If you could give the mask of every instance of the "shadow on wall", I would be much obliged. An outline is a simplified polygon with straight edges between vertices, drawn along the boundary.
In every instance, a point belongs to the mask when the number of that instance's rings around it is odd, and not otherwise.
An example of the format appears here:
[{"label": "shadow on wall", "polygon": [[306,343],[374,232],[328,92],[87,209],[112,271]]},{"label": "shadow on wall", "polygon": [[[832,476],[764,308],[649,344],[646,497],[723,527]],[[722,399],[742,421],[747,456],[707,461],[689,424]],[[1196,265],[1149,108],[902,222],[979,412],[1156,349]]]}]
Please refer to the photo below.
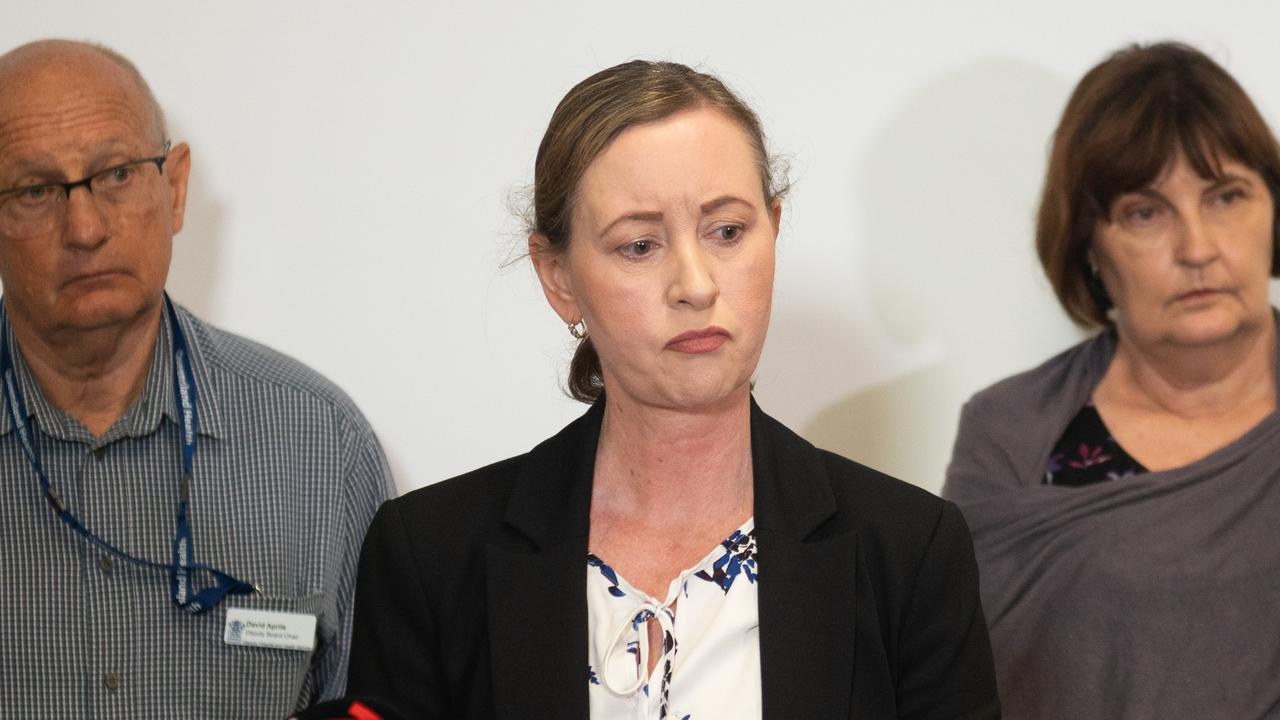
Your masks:
[{"label": "shadow on wall", "polygon": [[[183,229],[174,237],[173,256],[166,286],[176,302],[185,306],[204,320],[217,324],[219,319],[219,283],[226,280],[221,277],[226,209],[214,195],[198,147],[193,147],[185,215]],[[186,137],[179,129],[170,134],[179,139]]]},{"label": "shadow on wall", "polygon": [[814,443],[934,491],[940,491],[961,405],[975,391],[1006,375],[1038,363],[1081,337],[1058,307],[1041,272],[1033,248],[1034,219],[1050,138],[1071,87],[1058,76],[1026,62],[998,58],[979,61],[924,87],[910,97],[876,141],[858,172],[858,201],[864,209],[870,303],[883,331],[922,361],[906,373],[833,402],[817,414],[803,432]]},{"label": "shadow on wall", "polygon": [[[222,296],[231,286],[231,277],[226,273],[235,269],[225,267],[225,255],[228,208],[215,194],[199,146],[193,146],[185,219],[182,231],[174,237],[173,254],[167,286],[175,301],[185,306],[206,322],[238,333],[240,329],[228,322],[222,307]],[[399,493],[409,489],[407,466],[384,446]],[[181,139],[187,137],[180,129],[172,130],[172,137]],[[256,339],[273,347],[272,337]],[[316,358],[299,358],[302,362],[312,364]],[[287,312],[276,307],[275,312]]]}]

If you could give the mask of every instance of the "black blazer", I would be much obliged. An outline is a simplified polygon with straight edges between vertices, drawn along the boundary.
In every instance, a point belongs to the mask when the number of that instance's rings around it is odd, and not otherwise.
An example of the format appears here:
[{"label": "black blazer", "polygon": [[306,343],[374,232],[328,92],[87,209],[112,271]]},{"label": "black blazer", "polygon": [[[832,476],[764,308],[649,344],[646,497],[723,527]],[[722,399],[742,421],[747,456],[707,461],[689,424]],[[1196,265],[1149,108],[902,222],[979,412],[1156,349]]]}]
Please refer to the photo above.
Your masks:
[{"label": "black blazer", "polygon": [[[369,529],[360,561],[348,693],[384,700],[411,718],[587,719],[588,713],[586,565],[590,496],[604,401],[528,453],[385,502]],[[924,491],[813,446],[765,414],[752,402],[751,418],[763,708],[765,719],[874,718],[999,718],[989,639],[979,602],[977,572],[968,530],[955,506]]]}]

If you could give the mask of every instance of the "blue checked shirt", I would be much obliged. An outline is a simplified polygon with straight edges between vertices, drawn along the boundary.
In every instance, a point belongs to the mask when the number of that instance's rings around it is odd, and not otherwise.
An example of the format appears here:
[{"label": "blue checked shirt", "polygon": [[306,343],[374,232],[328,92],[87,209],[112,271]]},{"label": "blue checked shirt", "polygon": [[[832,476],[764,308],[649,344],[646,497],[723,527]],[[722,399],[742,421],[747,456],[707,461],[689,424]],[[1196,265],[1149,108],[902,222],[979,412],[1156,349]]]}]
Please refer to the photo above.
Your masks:
[{"label": "blue checked shirt", "polygon": [[[41,495],[38,479],[21,450],[7,413],[0,413],[0,658],[0,717],[77,718],[283,718],[295,709],[344,692],[351,623],[351,606],[359,549],[367,526],[379,504],[394,492],[388,465],[373,431],[347,396],[312,370],[263,346],[212,328],[177,308],[190,347],[200,424],[190,504],[195,559],[260,587],[261,595],[232,595],[206,614],[195,616],[173,606],[167,571],[136,567],[89,543],[59,520]],[[99,439],[44,399],[18,352],[13,357],[40,455],[54,492],[88,528],[129,554],[167,564],[171,561],[182,461],[173,382],[171,334],[166,318],[159,334],[144,390],[133,406]],[[314,614],[318,619],[314,652],[228,645],[222,640],[228,607]],[[196,573],[198,588],[214,582],[206,573]]]}]

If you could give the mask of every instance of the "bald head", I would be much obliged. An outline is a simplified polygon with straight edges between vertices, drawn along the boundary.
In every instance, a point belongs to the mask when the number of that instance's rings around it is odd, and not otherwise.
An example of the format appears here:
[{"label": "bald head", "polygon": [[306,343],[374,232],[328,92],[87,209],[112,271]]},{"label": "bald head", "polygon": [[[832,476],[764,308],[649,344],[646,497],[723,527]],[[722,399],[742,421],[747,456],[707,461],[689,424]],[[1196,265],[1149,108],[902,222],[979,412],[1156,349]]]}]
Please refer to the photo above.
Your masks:
[{"label": "bald head", "polygon": [[167,136],[163,112],[150,87],[135,65],[120,53],[99,44],[59,39],[49,39],[36,41],[20,46],[0,56],[0,115],[4,115],[6,101],[13,93],[31,89],[32,83],[37,83],[51,72],[69,73],[84,81],[100,78],[105,82],[126,80],[136,96],[128,100],[141,105],[136,109],[150,124],[148,131],[154,138],[157,145],[163,144]]}]

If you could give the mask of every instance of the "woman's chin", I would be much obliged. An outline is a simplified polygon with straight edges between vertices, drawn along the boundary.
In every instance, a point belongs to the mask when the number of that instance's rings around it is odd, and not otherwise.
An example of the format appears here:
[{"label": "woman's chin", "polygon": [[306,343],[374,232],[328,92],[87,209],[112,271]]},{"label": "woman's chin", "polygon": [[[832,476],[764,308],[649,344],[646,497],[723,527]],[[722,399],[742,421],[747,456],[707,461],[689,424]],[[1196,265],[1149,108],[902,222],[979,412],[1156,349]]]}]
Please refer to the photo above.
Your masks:
[{"label": "woman's chin", "polygon": [[690,381],[671,386],[663,393],[669,398],[671,406],[684,410],[693,412],[718,410],[737,402],[745,401],[749,394],[749,386],[745,383],[727,379],[721,380],[702,379],[701,381]]},{"label": "woman's chin", "polygon": [[1214,312],[1186,318],[1172,327],[1166,336],[1172,344],[1190,347],[1202,348],[1230,342],[1238,338],[1243,334],[1262,326],[1262,322],[1253,322],[1235,313]]}]

